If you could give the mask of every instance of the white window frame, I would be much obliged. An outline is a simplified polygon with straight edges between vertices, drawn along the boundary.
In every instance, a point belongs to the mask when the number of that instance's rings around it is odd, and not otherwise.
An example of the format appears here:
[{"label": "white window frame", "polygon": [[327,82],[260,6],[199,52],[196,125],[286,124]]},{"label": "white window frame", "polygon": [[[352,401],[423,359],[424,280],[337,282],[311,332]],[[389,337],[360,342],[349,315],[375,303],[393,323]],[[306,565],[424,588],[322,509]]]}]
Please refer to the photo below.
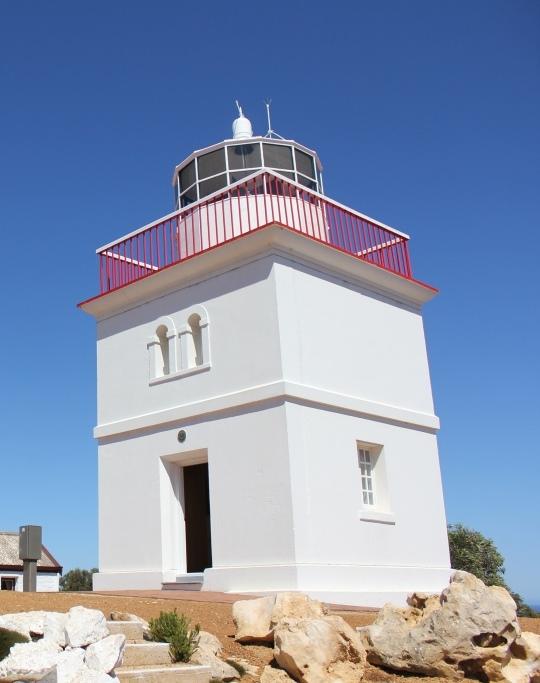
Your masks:
[{"label": "white window frame", "polygon": [[[356,463],[358,474],[360,509],[359,514],[359,520],[366,522],[373,522],[395,525],[395,517],[390,506],[390,495],[386,470],[384,447],[378,444],[356,441]],[[368,459],[364,456],[368,454]]]},{"label": "white window frame", "polygon": [[376,493],[373,473],[375,456],[373,450],[359,445],[357,449],[359,469],[360,467],[361,482],[362,502],[363,506],[375,507]]}]

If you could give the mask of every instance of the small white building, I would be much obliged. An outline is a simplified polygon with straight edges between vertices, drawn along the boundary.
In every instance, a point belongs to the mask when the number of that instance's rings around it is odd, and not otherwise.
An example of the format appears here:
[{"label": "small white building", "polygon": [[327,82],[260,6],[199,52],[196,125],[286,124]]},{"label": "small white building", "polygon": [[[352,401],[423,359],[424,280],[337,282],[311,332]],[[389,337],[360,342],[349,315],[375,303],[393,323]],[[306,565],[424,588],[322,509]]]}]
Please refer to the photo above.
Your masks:
[{"label": "small white building", "polygon": [[322,167],[315,152],[291,140],[253,136],[249,122],[242,115],[234,124],[235,137],[192,154],[174,170],[177,211],[98,250],[101,294],[79,305],[97,321],[98,423],[94,433],[99,445],[99,573],[94,576],[95,590],[201,587],[205,590],[263,593],[278,590],[301,590],[328,601],[364,605],[403,600],[410,590],[438,591],[448,582],[450,567],[436,435],[440,423],[434,413],[421,309],[437,291],[412,277],[407,235],[323,196]]},{"label": "small white building", "polygon": [[[0,532],[0,590],[23,591],[23,562],[19,558],[19,532]],[[36,587],[38,592],[55,592],[59,590],[59,582],[62,572],[62,568],[46,547],[42,546],[41,558],[37,562],[37,574]]]}]

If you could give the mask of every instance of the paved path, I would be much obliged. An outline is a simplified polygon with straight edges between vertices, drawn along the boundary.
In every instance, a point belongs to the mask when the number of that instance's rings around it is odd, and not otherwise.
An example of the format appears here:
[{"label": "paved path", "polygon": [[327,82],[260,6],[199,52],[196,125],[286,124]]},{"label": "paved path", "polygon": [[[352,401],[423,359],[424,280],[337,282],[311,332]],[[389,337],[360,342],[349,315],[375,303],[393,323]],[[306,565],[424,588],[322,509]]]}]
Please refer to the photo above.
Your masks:
[{"label": "paved path", "polygon": [[[173,590],[129,590],[107,591],[94,591],[94,594],[108,596],[133,597],[157,599],[170,600],[177,600],[199,602],[209,602],[230,604],[242,599],[253,599],[260,596],[252,594],[244,594],[226,593],[206,591],[180,590],[175,589]],[[377,612],[378,608],[333,604],[327,604],[333,611],[342,612]]]},{"label": "paved path", "polygon": [[173,590],[128,590],[106,591],[95,591],[92,593],[107,596],[134,597],[171,600],[178,600],[200,602],[233,603],[238,600],[251,598],[259,596],[241,594],[225,593],[206,591],[180,590],[175,589]]}]

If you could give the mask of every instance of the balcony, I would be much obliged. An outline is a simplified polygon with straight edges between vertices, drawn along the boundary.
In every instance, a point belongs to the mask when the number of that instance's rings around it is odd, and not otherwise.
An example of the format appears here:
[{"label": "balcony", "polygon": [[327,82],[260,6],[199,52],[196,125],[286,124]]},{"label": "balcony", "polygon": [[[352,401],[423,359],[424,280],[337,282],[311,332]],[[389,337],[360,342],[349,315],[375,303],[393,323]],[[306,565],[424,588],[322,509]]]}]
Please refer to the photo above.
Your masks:
[{"label": "balcony", "polygon": [[407,279],[413,281],[408,250],[408,236],[362,215],[274,172],[263,170],[212,195],[181,209],[98,250],[100,289],[102,295],[148,277],[162,270],[271,225],[302,234],[307,239],[314,240]]}]

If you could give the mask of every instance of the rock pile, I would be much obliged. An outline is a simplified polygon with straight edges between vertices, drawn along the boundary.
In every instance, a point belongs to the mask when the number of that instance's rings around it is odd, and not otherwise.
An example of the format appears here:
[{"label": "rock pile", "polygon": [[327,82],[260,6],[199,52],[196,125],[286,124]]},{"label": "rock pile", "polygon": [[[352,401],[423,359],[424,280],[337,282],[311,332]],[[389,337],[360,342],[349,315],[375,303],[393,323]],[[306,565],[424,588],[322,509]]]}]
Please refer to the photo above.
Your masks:
[{"label": "rock pile", "polygon": [[409,607],[404,609],[385,604],[373,625],[359,629],[370,663],[399,671],[456,679],[469,678],[510,683],[540,683],[540,636],[521,632],[517,619],[515,602],[504,588],[494,586],[488,587],[473,575],[462,571],[455,571],[449,586],[440,595],[412,594],[408,600]]},{"label": "rock pile", "polygon": [[[485,683],[540,683],[540,635],[520,631],[514,600],[504,588],[486,586],[473,575],[459,571],[454,573],[450,584],[439,596],[415,593],[408,598],[408,608],[398,608],[389,604],[382,608],[373,624],[355,631],[339,616],[331,615],[323,604],[301,593],[288,592],[262,598],[238,601],[233,606],[233,618],[236,628],[235,639],[241,643],[267,643],[273,646],[274,662],[262,670],[261,683],[359,683],[363,678],[367,659],[372,664],[396,671],[453,679],[474,678]],[[0,627],[17,632],[32,640],[13,645],[7,657],[0,662],[0,683],[103,683],[122,680],[129,668],[129,680],[143,680],[144,667],[138,669],[127,661],[146,648],[164,649],[168,664],[168,651],[163,643],[141,644],[143,636],[149,637],[148,623],[133,614],[113,613],[109,623],[100,611],[74,606],[67,614],[38,611],[0,616]],[[216,681],[232,681],[240,678],[239,669],[257,678],[259,671],[244,660],[223,660],[221,642],[210,633],[201,631],[199,645],[191,661],[198,674]],[[158,670],[169,674],[180,671],[170,665]]]},{"label": "rock pile", "polygon": [[362,679],[366,657],[360,636],[339,616],[329,616],[328,611],[323,604],[301,593],[281,593],[276,596],[236,602],[233,606],[233,618],[236,628],[236,640],[240,642],[265,642],[274,644],[274,660],[280,668],[265,667],[260,683],[284,683],[293,680],[303,683],[356,683]]},{"label": "rock pile", "polygon": [[211,678],[217,681],[232,681],[241,678],[237,669],[221,659],[222,645],[218,638],[209,632],[200,631],[198,647],[190,659],[190,663],[205,665],[210,667],[211,674]]},{"label": "rock pile", "polygon": [[125,642],[125,636],[121,634],[110,635],[104,614],[100,611],[81,607],[73,607],[66,613],[37,611],[0,616],[0,626],[20,633],[33,640],[29,642],[17,644],[12,647],[8,656],[0,662],[0,682],[5,683],[39,681],[43,683],[102,683],[117,680],[114,676],[114,669],[121,663]]}]

